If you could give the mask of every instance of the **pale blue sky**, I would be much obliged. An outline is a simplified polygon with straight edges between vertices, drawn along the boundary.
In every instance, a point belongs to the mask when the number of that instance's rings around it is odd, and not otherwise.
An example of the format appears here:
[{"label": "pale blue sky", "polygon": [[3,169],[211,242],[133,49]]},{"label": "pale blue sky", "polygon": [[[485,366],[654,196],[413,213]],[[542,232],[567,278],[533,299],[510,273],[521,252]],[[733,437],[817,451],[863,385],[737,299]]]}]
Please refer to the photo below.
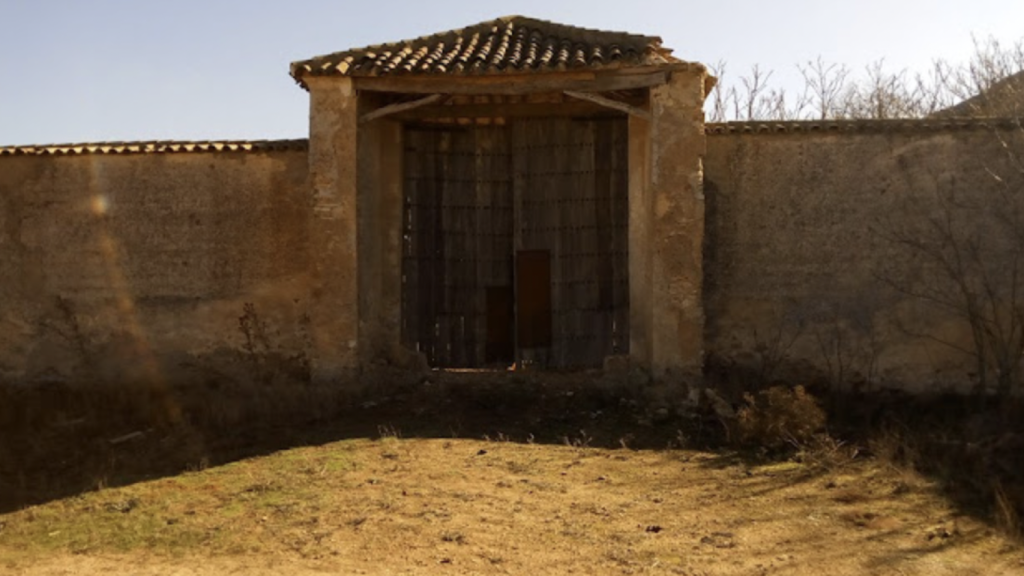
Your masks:
[{"label": "pale blue sky", "polygon": [[710,63],[725,60],[733,77],[756,63],[776,71],[776,78],[784,87],[799,85],[795,64],[818,57],[857,69],[884,57],[890,69],[925,70],[934,57],[960,62],[972,52],[972,36],[992,37],[1008,43],[1024,37],[1024,0],[824,0],[584,1],[528,0],[502,3],[452,0],[375,2],[335,0],[0,0],[0,145],[111,140],[305,138],[308,120],[307,95],[287,76],[288,62],[352,47],[418,36],[509,14],[520,14],[583,26],[660,35],[681,59]]}]

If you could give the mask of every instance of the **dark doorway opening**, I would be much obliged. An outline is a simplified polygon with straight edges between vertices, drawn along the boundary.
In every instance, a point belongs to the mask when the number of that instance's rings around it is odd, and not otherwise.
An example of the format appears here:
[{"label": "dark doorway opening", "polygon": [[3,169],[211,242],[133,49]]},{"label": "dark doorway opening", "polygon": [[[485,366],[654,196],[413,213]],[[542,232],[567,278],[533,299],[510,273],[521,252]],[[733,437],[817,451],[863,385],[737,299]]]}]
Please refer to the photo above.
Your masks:
[{"label": "dark doorway opening", "polygon": [[550,368],[587,368],[600,366],[607,355],[628,353],[628,186],[627,125],[624,117],[518,119],[503,125],[406,124],[404,139],[404,207],[402,301],[402,344],[424,353],[432,366],[440,368],[503,368],[518,360]]}]

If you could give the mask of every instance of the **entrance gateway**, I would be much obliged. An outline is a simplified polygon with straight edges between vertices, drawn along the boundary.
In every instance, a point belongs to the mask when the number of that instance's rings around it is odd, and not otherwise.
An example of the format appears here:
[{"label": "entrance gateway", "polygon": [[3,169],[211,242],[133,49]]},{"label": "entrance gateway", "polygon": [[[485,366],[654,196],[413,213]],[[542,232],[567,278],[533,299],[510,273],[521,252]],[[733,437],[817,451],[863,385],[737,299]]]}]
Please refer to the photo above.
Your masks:
[{"label": "entrance gateway", "polygon": [[712,82],[703,66],[674,58],[658,37],[594,30],[513,16],[416,39],[345,51],[293,63],[292,76],[311,93],[310,174],[313,207],[309,241],[314,245],[312,313],[316,315],[314,377],[323,380],[376,364],[412,365],[417,355],[436,367],[504,367],[514,362],[561,369],[599,367],[608,356],[628,355],[631,363],[660,378],[676,372],[700,371],[703,356],[702,259],[704,220],[701,162],[704,152],[703,99]]},{"label": "entrance gateway", "polygon": [[427,124],[406,124],[404,135],[404,179],[402,337],[404,345],[424,353],[431,365],[439,367],[496,367],[518,362],[556,368],[598,368],[607,356],[628,353],[629,337],[627,119],[621,114],[607,116],[512,119],[502,126],[434,126]]}]

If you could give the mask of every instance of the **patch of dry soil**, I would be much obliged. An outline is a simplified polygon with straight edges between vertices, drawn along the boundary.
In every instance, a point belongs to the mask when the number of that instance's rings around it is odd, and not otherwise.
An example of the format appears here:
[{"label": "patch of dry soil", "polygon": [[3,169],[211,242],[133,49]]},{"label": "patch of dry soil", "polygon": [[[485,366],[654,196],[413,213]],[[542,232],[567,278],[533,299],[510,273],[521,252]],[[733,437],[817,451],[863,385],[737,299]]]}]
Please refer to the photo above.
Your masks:
[{"label": "patch of dry soil", "polygon": [[37,576],[122,574],[200,576],[219,574],[500,574],[917,575],[1024,574],[1024,551],[978,521],[958,515],[930,484],[918,477],[864,460],[822,472],[797,463],[754,465],[728,453],[614,450],[490,441],[384,438],[352,440],[293,450],[209,470],[93,493],[0,516],[0,572]]}]

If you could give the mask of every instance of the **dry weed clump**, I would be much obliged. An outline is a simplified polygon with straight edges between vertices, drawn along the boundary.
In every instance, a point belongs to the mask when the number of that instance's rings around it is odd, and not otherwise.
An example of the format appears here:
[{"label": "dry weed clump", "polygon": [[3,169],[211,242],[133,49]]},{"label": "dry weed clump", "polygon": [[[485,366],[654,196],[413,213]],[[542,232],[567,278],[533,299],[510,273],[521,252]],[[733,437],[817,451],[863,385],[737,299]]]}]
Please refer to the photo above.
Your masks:
[{"label": "dry weed clump", "polygon": [[739,442],[746,444],[755,444],[770,450],[777,450],[811,445],[823,429],[826,422],[826,414],[815,398],[808,393],[802,386],[793,387],[775,386],[760,392],[755,396],[748,393],[744,395],[746,404],[738,411],[736,423]]}]

